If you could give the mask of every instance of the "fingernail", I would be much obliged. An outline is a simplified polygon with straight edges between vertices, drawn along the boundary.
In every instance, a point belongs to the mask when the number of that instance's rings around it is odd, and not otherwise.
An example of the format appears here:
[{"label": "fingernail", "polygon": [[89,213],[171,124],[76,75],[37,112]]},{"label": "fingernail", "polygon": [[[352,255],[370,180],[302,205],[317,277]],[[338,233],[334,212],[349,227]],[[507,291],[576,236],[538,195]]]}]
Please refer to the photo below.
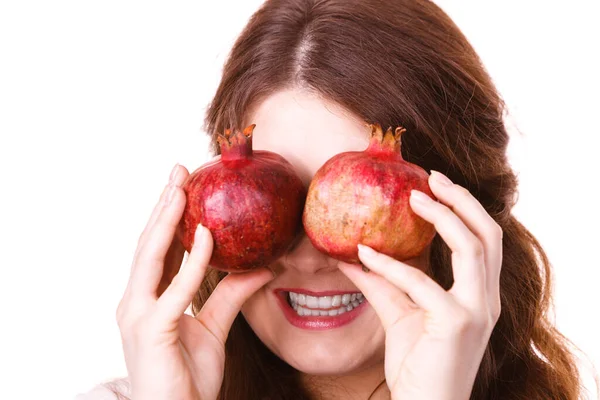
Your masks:
[{"label": "fingernail", "polygon": [[449,186],[453,185],[453,182],[443,174],[437,171],[431,169],[431,173],[435,181],[445,186]]},{"label": "fingernail", "polygon": [[361,256],[370,257],[372,257],[377,254],[376,253],[373,249],[367,246],[360,244],[358,244],[357,247],[358,247],[358,251]]},{"label": "fingernail", "polygon": [[411,190],[411,198],[415,201],[421,204],[428,204],[432,202],[433,201],[429,196],[422,192],[417,190]]},{"label": "fingernail", "polygon": [[179,164],[177,163],[172,170],[169,177],[169,183],[175,182],[174,181],[178,174],[179,170]]},{"label": "fingernail", "polygon": [[200,241],[205,233],[206,228],[201,224],[198,224],[195,233],[194,238],[195,242]]}]

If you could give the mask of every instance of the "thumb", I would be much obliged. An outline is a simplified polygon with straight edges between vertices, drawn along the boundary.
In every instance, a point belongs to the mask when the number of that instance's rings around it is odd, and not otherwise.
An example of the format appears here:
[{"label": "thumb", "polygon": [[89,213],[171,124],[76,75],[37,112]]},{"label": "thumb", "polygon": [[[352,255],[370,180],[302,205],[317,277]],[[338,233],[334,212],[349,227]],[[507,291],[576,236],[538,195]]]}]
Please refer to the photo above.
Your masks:
[{"label": "thumb", "polygon": [[170,284],[158,300],[158,310],[161,315],[171,321],[177,321],[181,316],[192,301],[202,282],[212,254],[213,248],[213,240],[209,230],[198,224],[195,234],[194,243],[187,260],[172,280]]},{"label": "thumb", "polygon": [[196,317],[204,326],[208,330],[224,345],[232,324],[245,302],[259,289],[274,278],[273,272],[266,268],[260,268],[249,272],[229,274],[221,280]]}]

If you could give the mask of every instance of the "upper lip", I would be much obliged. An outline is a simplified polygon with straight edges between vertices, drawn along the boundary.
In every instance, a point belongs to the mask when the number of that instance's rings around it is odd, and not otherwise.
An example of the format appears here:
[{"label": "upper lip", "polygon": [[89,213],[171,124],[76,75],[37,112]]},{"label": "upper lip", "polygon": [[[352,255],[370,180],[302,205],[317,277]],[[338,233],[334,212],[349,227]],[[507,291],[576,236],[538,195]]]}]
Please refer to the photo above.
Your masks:
[{"label": "upper lip", "polygon": [[275,293],[278,294],[285,292],[293,292],[312,296],[317,297],[329,296],[342,295],[347,294],[360,293],[360,290],[349,290],[345,291],[335,290],[321,291],[319,292],[306,289],[298,288],[279,288],[274,290]]}]

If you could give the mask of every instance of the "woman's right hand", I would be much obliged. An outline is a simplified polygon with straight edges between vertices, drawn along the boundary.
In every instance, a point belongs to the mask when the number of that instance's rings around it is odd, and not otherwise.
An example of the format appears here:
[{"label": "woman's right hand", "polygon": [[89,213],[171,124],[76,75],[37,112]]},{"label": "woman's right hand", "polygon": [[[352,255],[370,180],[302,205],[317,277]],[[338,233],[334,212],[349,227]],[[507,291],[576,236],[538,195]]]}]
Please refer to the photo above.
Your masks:
[{"label": "woman's right hand", "polygon": [[196,232],[194,245],[185,263],[179,268],[185,252],[175,233],[185,206],[186,198],[181,186],[189,174],[185,168],[177,165],[171,174],[171,178],[139,239],[132,266],[128,285],[117,309],[117,319],[121,334],[125,359],[130,381],[132,399],[188,399],[213,400],[217,398],[222,384],[225,359],[225,342],[232,324],[243,304],[253,293],[273,278],[272,272],[265,268],[243,274],[229,274],[218,285],[195,318],[184,313],[197,292],[204,277],[212,253],[213,241],[209,230],[199,226]]}]

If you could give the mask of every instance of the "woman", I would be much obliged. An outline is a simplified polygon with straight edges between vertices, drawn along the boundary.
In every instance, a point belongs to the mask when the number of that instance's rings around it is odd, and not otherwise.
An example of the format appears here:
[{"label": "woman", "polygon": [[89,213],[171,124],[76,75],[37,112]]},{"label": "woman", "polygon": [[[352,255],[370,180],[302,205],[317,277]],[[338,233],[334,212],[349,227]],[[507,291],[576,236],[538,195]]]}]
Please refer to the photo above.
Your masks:
[{"label": "woman", "polygon": [[[509,138],[503,122],[504,104],[472,47],[447,15],[433,3],[423,0],[269,0],[253,16],[235,44],[225,66],[221,83],[206,115],[206,130],[214,135],[228,127],[240,128],[254,123],[254,149],[275,151],[290,161],[307,186],[322,163],[340,152],[366,149],[368,133],[363,122],[404,127],[402,157],[432,172],[428,183],[439,202],[429,201],[414,191],[409,202],[414,212],[435,225],[438,235],[422,255],[402,263],[362,247],[359,256],[370,272],[319,253],[304,235],[276,263],[246,274],[231,275],[206,268],[212,249],[211,233],[200,227],[194,248],[178,273],[184,251],[173,235],[186,201],[181,186],[189,171],[177,165],[142,235],[134,258],[129,285],[117,311],[129,378],[109,385],[116,396],[142,399],[576,399],[581,392],[578,372],[566,339],[544,317],[550,301],[550,266],[541,245],[511,214],[517,191],[517,180],[505,156]],[[318,317],[307,317],[303,328],[292,324],[277,302],[275,289],[310,293],[355,294],[363,303],[349,323],[335,327],[318,325]],[[195,318],[183,313],[191,301]]]}]

